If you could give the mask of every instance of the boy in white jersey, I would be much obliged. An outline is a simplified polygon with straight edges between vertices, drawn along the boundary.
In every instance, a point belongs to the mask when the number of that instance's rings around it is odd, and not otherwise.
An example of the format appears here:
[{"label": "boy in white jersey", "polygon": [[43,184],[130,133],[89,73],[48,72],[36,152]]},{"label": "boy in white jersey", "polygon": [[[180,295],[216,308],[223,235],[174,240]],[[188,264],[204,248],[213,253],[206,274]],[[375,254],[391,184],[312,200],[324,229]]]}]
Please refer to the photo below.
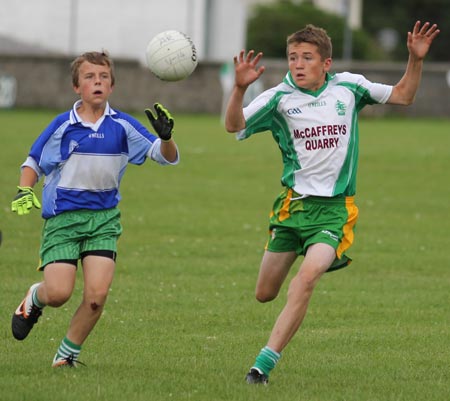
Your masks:
[{"label": "boy in white jersey", "polygon": [[330,75],[332,48],[331,41],[324,29],[309,25],[287,38],[287,54],[289,71],[281,84],[264,92],[243,109],[243,99],[248,86],[259,78],[264,71],[264,66],[257,66],[263,53],[241,51],[234,59],[235,69],[235,83],[228,105],[225,121],[227,131],[237,133],[238,139],[245,139],[256,133],[270,130],[281,151],[284,166],[281,181],[285,189],[275,201],[270,217],[269,229],[270,233],[261,264],[256,287],[256,299],[261,302],[271,301],[276,297],[291,267],[299,255],[305,255],[300,267],[289,286],[287,303],[276,321],[266,346],[262,349],[246,377],[247,382],[253,384],[267,384],[270,372],[275,366],[285,348],[302,323],[314,288],[323,273],[345,267],[351,260],[344,254],[353,242],[353,230],[359,212],[354,202],[356,174],[358,157],[358,137],[357,114],[365,105],[381,103],[407,105],[412,104],[420,82],[423,60],[439,31],[436,26],[418,21],[407,37],[409,57],[405,73],[395,86],[372,83],[360,75],[348,73]]},{"label": "boy in white jersey", "polygon": [[34,193],[33,188],[41,176],[45,176],[42,205],[42,214],[45,220],[42,236],[39,270],[43,271],[43,281],[31,286],[26,296],[12,316],[12,331],[15,338],[19,340],[26,338],[45,306],[59,307],[69,299],[74,289],[78,260],[81,260],[84,277],[83,300],[71,320],[68,330],[53,359],[53,367],[66,366],[75,367],[81,347],[100,317],[113,279],[118,239],[121,234],[120,212],[117,206],[120,199],[119,186],[127,164],[143,164],[148,157],[161,165],[176,165],[179,159],[177,146],[172,138],[173,120],[169,112],[159,104],[155,104],[156,116],[150,109],[145,111],[158,137],[151,133],[140,123],[128,114],[111,108],[108,101],[115,83],[113,62],[105,52],[87,52],[76,58],[72,64],[72,81],[74,90],[80,97],[72,109],[56,117],[35,141],[21,171],[19,190],[12,203],[12,211],[22,215],[28,214],[33,207],[41,208],[41,204]]}]

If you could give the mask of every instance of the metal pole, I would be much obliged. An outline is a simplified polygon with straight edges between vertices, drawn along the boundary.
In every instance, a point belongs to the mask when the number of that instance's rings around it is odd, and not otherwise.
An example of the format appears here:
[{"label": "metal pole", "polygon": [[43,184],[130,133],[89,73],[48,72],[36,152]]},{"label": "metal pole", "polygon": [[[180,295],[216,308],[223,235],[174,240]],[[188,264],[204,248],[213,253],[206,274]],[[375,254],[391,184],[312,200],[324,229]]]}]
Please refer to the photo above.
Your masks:
[{"label": "metal pole", "polygon": [[212,7],[212,0],[206,0],[205,3],[204,29],[204,58],[207,59],[211,56],[211,37],[212,33],[211,29]]},{"label": "metal pole", "polygon": [[345,25],[344,27],[343,48],[343,58],[346,62],[352,60],[352,30],[350,24],[350,16],[351,0],[343,0]]},{"label": "metal pole", "polygon": [[70,0],[70,6],[69,25],[69,29],[68,52],[69,54],[73,54],[76,52],[77,40],[77,33],[78,7],[78,0]]}]

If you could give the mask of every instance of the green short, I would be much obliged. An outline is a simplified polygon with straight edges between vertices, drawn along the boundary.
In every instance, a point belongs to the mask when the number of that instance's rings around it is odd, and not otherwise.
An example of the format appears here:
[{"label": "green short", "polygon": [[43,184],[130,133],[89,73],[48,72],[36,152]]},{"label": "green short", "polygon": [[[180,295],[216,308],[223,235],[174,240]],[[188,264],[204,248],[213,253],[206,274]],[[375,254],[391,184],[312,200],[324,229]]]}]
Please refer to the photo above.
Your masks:
[{"label": "green short", "polygon": [[333,247],[336,251],[336,259],[328,271],[335,270],[346,266],[352,261],[345,253],[353,243],[355,226],[358,216],[358,209],[354,202],[354,197],[347,197],[341,196],[328,198],[311,196],[302,199],[291,189],[285,189],[277,198],[274,203],[269,222],[269,237],[265,249],[272,252],[295,252],[299,255],[305,255],[307,248],[311,245],[317,243],[324,243]]},{"label": "green short", "polygon": [[55,261],[68,260],[78,260],[82,253],[90,251],[110,251],[117,252],[117,241],[122,232],[122,227],[120,221],[120,210],[117,208],[102,210],[89,210],[85,209],[81,210],[65,212],[46,220],[42,232],[42,237],[40,251],[40,261],[38,269],[43,270],[46,265]]}]

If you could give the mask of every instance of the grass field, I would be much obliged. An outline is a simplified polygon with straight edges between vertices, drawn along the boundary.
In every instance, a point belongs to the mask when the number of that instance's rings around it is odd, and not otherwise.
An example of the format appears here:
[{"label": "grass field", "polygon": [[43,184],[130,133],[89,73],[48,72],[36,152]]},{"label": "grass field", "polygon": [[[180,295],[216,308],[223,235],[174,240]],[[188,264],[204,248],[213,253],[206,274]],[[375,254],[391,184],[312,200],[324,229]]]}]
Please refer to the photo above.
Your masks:
[{"label": "grass field", "polygon": [[303,327],[286,349],[267,387],[246,385],[243,377],[267,339],[273,323],[285,301],[286,284],[277,300],[264,306],[254,300],[254,285],[266,235],[267,217],[274,198],[280,190],[281,159],[270,135],[260,135],[239,144],[225,132],[216,116],[176,116],[176,138],[181,151],[181,164],[176,167],[161,167],[153,163],[129,167],[122,184],[122,209],[124,233],[120,241],[117,272],[103,316],[84,346],[80,359],[88,366],[77,369],[51,369],[51,359],[81,298],[82,272],[72,299],[60,309],[47,308],[28,339],[17,343],[10,334],[10,317],[28,287],[41,278],[35,270],[42,221],[37,211],[23,218],[9,212],[10,202],[15,193],[19,170],[31,143],[56,113],[48,111],[2,111],[0,137],[1,198],[0,224],[4,237],[0,252],[0,400],[5,401],[113,401],[117,400],[272,401],[438,401],[448,400],[450,392],[449,218],[450,214],[450,122],[445,120],[362,120],[357,202],[360,210],[356,241],[350,253],[355,262],[348,269],[325,276],[318,285]]}]

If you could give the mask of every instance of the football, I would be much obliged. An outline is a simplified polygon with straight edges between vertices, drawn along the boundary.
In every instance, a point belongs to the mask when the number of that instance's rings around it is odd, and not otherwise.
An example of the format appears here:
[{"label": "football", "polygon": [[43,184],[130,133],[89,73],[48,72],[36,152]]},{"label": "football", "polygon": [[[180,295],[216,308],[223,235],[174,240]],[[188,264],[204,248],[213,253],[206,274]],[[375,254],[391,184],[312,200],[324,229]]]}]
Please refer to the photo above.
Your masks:
[{"label": "football", "polygon": [[146,53],[146,59],[148,68],[160,79],[164,81],[180,81],[190,76],[197,66],[198,62],[196,48],[189,36],[177,30],[169,30],[160,33],[151,39],[147,46]]}]

